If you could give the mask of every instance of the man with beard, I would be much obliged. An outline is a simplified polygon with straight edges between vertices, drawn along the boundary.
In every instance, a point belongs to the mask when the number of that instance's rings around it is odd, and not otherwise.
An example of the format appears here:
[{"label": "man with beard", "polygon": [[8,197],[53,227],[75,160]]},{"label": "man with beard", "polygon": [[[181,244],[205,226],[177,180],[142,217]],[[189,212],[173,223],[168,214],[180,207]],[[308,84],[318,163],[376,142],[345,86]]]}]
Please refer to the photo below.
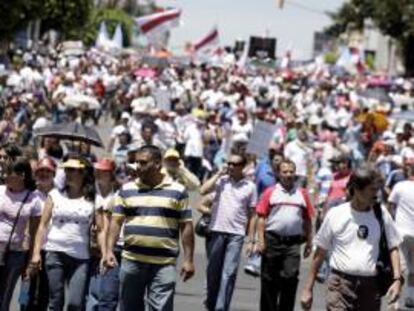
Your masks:
[{"label": "man with beard", "polygon": [[308,196],[304,189],[299,188],[296,182],[296,168],[294,162],[284,159],[279,163],[279,183],[272,187],[267,188],[263,194],[257,206],[256,211],[259,217],[258,224],[258,232],[257,251],[262,254],[261,289],[260,310],[265,311],[288,310],[294,310],[294,306],[300,265],[300,245],[305,242],[304,257],[308,257],[311,251],[312,239],[312,229],[311,220],[313,209]]}]

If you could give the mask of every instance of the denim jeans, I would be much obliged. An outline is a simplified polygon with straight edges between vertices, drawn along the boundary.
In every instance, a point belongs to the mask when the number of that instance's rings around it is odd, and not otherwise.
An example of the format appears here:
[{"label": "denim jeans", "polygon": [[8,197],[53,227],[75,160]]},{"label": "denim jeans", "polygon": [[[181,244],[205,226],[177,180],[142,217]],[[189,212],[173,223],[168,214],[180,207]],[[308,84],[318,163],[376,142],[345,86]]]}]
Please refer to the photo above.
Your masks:
[{"label": "denim jeans", "polygon": [[174,297],[176,281],[176,269],[175,265],[165,265],[147,264],[129,260],[122,258],[120,277],[120,311],[172,311],[174,308]]},{"label": "denim jeans", "polygon": [[207,270],[207,309],[210,311],[225,311],[229,310],[236,280],[241,253],[244,241],[244,236],[232,234],[216,232],[212,232],[208,244],[209,254]]},{"label": "denim jeans", "polygon": [[23,271],[25,263],[27,253],[22,251],[10,251],[7,257],[6,265],[0,266],[0,311],[9,311],[9,307],[12,296],[17,282]]},{"label": "denim jeans", "polygon": [[[120,266],[117,266],[105,272],[105,274],[99,274],[99,259],[94,257],[91,261],[91,269],[88,298],[87,299],[86,311],[115,311],[117,308],[119,297],[119,286],[120,282],[119,278]],[[118,263],[121,263],[121,255],[120,251],[115,253]]]},{"label": "denim jeans", "polygon": [[88,279],[89,259],[84,260],[72,257],[62,252],[58,252],[48,251],[46,254],[46,268],[49,284],[49,309],[55,311],[60,311],[64,309],[65,303],[65,285],[67,285],[67,292],[68,296],[67,301],[67,311],[79,311],[83,310]]}]

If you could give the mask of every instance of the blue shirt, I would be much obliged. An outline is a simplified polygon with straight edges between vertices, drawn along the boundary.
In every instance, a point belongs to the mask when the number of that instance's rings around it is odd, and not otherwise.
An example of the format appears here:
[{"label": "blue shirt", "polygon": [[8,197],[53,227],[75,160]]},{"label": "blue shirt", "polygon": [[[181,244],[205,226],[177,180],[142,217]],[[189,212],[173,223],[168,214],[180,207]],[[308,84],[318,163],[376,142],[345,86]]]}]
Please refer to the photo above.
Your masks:
[{"label": "blue shirt", "polygon": [[277,181],[270,163],[270,160],[267,156],[266,158],[259,162],[256,169],[255,174],[256,185],[257,189],[257,193],[260,198],[261,195],[265,189],[276,184],[276,180]]}]

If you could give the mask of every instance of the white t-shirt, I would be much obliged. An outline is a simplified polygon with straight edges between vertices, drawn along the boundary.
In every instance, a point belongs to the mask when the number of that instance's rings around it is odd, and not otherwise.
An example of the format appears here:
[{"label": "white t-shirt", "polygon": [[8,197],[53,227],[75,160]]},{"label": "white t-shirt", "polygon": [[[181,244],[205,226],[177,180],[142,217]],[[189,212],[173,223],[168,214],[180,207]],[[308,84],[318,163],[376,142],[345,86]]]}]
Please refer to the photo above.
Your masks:
[{"label": "white t-shirt", "polygon": [[55,189],[48,193],[53,202],[52,217],[47,236],[47,241],[44,247],[45,250],[52,251],[63,252],[72,257],[80,259],[89,259],[89,244],[90,226],[92,221],[92,217],[94,209],[94,204],[88,201],[83,197],[76,199],[69,199],[65,193]]},{"label": "white t-shirt", "polygon": [[[379,255],[380,225],[376,218],[373,210],[366,212],[360,212],[352,209],[350,203],[346,202],[329,210],[315,238],[315,244],[331,253],[330,262],[330,267],[345,273],[358,276],[372,276],[376,275],[376,263]],[[383,220],[389,249],[399,246],[402,240],[390,215],[384,208],[383,211]]]},{"label": "white t-shirt", "polygon": [[284,156],[288,159],[294,162],[296,166],[296,172],[298,176],[306,176],[307,174],[307,165],[309,158],[310,160],[311,153],[311,149],[305,145],[305,144],[298,141],[299,140],[294,140],[286,145],[284,152]]},{"label": "white t-shirt", "polygon": [[188,157],[199,157],[199,158],[203,157],[203,143],[201,130],[199,128],[196,124],[190,125],[192,126],[187,127],[184,133],[184,140],[186,143],[185,149],[184,151],[184,155]]},{"label": "white t-shirt", "polygon": [[388,199],[392,203],[396,205],[396,209],[395,222],[398,229],[401,235],[414,237],[414,180],[406,180],[398,183],[394,186],[392,191]]}]

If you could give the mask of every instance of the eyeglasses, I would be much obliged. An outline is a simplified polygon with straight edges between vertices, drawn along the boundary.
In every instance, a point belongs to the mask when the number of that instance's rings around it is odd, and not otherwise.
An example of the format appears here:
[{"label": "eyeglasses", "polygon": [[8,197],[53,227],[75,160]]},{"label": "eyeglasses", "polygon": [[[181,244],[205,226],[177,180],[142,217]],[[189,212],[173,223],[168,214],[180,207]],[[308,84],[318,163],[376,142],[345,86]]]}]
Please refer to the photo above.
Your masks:
[{"label": "eyeglasses", "polygon": [[227,165],[230,166],[241,166],[245,163],[241,162],[232,162],[231,161],[227,162]]}]

